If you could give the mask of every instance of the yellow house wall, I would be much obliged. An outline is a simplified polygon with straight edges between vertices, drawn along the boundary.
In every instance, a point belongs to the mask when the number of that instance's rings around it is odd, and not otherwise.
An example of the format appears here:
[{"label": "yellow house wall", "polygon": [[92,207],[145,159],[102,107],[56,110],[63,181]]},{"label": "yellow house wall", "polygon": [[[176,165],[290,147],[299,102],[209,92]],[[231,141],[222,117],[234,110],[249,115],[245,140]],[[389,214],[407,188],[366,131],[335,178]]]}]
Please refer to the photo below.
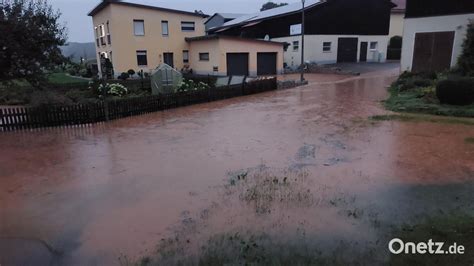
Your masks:
[{"label": "yellow house wall", "polygon": [[[183,50],[189,50],[189,46],[184,39],[188,37],[200,36],[205,34],[204,18],[196,16],[189,15],[150,9],[113,4],[109,4],[106,8],[93,17],[94,26],[109,21],[112,43],[111,45],[97,49],[98,52],[107,51],[112,51],[112,58],[115,74],[119,74],[130,69],[139,70],[150,71],[163,62],[163,53],[172,52],[174,56],[174,67],[180,69],[184,66],[183,59]],[[134,36],[133,20],[144,20],[145,36]],[[146,50],[148,64],[145,68],[137,65],[136,50]],[[195,32],[185,32],[181,31],[181,21],[191,21],[195,22]],[[169,36],[162,36],[161,21],[168,21],[169,32]]]},{"label": "yellow house wall", "polygon": [[[282,45],[271,43],[258,42],[242,40],[228,39],[220,38],[222,39],[195,41],[190,43],[190,55],[191,57],[190,66],[196,74],[202,74],[227,75],[227,66],[226,53],[249,53],[249,73],[252,77],[257,75],[257,54],[261,52],[268,52],[277,53],[277,72],[282,74],[283,68],[283,56],[284,50]],[[199,53],[207,53],[211,56],[209,61],[199,61]],[[217,66],[220,71],[216,72],[213,71],[213,66]]]},{"label": "yellow house wall", "polygon": [[404,20],[404,16],[406,16],[402,13],[393,13],[391,14],[390,25],[389,38],[391,38],[394,36],[403,36]]}]

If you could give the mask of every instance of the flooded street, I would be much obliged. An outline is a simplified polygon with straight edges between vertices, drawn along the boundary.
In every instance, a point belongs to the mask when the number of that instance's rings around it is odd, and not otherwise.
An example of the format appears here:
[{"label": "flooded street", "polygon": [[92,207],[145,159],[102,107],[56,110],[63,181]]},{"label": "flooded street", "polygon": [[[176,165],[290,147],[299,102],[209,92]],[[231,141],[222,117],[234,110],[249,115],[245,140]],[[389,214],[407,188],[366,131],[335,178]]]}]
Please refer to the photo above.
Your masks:
[{"label": "flooded street", "polygon": [[387,113],[379,103],[388,95],[386,87],[396,78],[397,67],[344,80],[310,84],[299,88],[277,91],[187,107],[114,121],[85,128],[55,129],[0,134],[0,262],[45,265],[114,265],[158,253],[172,246],[190,256],[198,251],[202,244],[216,236],[239,232],[262,233],[277,242],[292,242],[298,234],[328,247],[337,240],[387,246],[379,229],[411,221],[429,214],[461,209],[474,214],[474,146],[465,142],[465,138],[474,137],[474,127],[468,125],[423,122],[373,121],[368,117]]}]

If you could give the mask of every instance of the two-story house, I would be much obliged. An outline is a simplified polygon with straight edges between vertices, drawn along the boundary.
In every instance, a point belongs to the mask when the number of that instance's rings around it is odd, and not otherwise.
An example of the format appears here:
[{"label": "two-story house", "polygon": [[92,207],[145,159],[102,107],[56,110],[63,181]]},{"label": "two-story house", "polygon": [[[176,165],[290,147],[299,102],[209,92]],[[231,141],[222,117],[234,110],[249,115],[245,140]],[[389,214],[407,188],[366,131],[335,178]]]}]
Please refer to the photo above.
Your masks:
[{"label": "two-story house", "polygon": [[139,4],[130,1],[110,0],[105,0],[95,7],[88,15],[92,16],[96,40],[98,63],[102,57],[110,59],[113,65],[115,76],[132,68],[136,71],[143,70],[147,72],[155,68],[162,62],[178,69],[189,63],[189,43],[184,39],[205,35],[204,21],[208,16],[201,13],[196,13]]}]

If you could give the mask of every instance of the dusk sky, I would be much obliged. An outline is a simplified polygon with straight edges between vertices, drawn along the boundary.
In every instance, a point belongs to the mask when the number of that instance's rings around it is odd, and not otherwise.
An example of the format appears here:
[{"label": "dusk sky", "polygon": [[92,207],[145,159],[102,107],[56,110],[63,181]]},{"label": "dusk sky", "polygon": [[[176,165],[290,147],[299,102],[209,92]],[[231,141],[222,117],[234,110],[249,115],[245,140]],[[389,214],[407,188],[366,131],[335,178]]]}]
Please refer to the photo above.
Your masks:
[{"label": "dusk sky", "polygon": [[[49,0],[54,9],[59,9],[62,14],[62,19],[68,28],[68,42],[94,42],[91,17],[87,17],[87,13],[94,8],[97,4],[101,2],[100,0]],[[237,13],[252,13],[257,12],[264,2],[268,0],[142,0],[143,4],[150,4],[164,7],[189,11],[201,10],[208,14],[212,14],[216,12]],[[288,1],[274,1],[277,2],[286,2],[290,3],[299,2],[296,0],[290,0]]]}]

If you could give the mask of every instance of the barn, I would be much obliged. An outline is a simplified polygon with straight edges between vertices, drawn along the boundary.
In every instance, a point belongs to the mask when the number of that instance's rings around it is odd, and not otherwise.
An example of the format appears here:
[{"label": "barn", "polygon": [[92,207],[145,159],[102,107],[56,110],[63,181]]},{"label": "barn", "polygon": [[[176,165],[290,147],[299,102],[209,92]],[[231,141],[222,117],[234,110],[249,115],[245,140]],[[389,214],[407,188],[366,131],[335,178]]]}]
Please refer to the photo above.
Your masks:
[{"label": "barn", "polygon": [[402,71],[424,72],[441,71],[451,68],[457,64],[457,60],[462,51],[462,44],[466,34],[467,26],[470,20],[474,20],[474,0],[454,0],[450,1],[442,0],[431,0],[429,3],[423,0],[407,0],[406,15],[404,27],[402,54],[401,67]]},{"label": "barn", "polygon": [[[382,62],[386,60],[391,10],[396,5],[388,0],[307,0],[305,7],[305,60],[321,64],[327,64],[341,62]],[[221,26],[210,29],[210,34],[269,40],[279,42],[284,42],[289,44],[284,54],[284,63],[290,67],[298,67],[301,63],[301,39],[302,27],[301,20],[302,3],[297,3],[253,14],[245,15],[225,23]]]}]

